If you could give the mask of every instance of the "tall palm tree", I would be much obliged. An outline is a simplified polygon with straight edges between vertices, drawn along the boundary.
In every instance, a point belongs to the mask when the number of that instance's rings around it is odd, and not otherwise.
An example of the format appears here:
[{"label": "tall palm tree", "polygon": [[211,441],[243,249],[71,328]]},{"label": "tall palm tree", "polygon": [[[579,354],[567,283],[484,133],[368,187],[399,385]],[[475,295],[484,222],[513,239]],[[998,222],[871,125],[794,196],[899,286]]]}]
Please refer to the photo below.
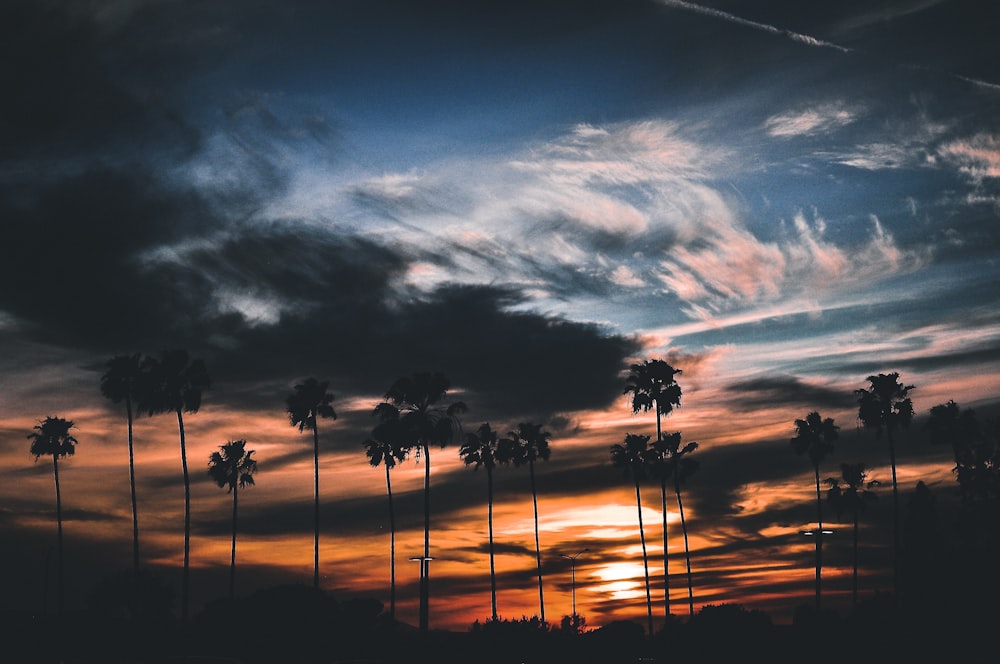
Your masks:
[{"label": "tall palm tree", "polygon": [[229,600],[235,599],[235,577],[237,530],[238,489],[255,485],[253,476],[257,468],[257,461],[253,458],[254,450],[246,450],[246,440],[242,439],[228,442],[210,455],[208,473],[220,488],[226,487],[233,497],[231,557],[229,587]]},{"label": "tall palm tree", "polygon": [[52,456],[56,501],[57,533],[57,579],[58,585],[57,612],[60,617],[63,613],[64,591],[64,566],[61,497],[58,458],[75,454],[75,447],[78,441],[69,431],[75,427],[72,421],[50,416],[39,422],[27,437],[31,440],[30,451],[34,456],[36,462],[41,455]]},{"label": "tall palm tree", "polygon": [[402,446],[398,419],[391,419],[380,423],[374,427],[371,436],[364,443],[366,454],[372,467],[384,466],[388,500],[390,528],[390,617],[395,619],[395,523],[394,508],[390,472],[397,464],[405,460],[408,450]]},{"label": "tall palm tree", "polygon": [[383,421],[398,419],[401,437],[400,442],[405,449],[417,449],[417,460],[422,453],[424,457],[424,549],[421,561],[420,596],[420,614],[419,631],[427,632],[429,625],[430,498],[430,447],[432,443],[443,447],[450,442],[461,428],[458,415],[466,411],[466,405],[460,401],[444,406],[438,404],[446,395],[450,387],[450,382],[444,374],[439,372],[419,372],[412,375],[398,378],[387,391],[382,403],[376,404],[373,414]]},{"label": "tall palm tree", "polygon": [[795,419],[796,436],[789,441],[797,455],[807,454],[814,470],[817,514],[817,529],[815,533],[815,591],[817,612],[821,609],[821,581],[823,526],[819,466],[822,461],[834,448],[834,442],[837,438],[839,429],[831,418],[822,418],[818,412],[812,411],[803,419]]},{"label": "tall palm tree", "polygon": [[661,497],[667,477],[672,479],[682,531],[685,555],[688,592],[689,616],[694,617],[693,590],[693,580],[691,568],[691,558],[686,520],[681,493],[681,488],[688,478],[698,471],[700,463],[688,455],[698,449],[699,443],[692,441],[681,447],[681,432],[675,432],[661,436],[660,440],[650,445],[648,465],[653,475],[661,480]]},{"label": "tall palm tree", "polygon": [[475,471],[481,467],[485,468],[487,476],[488,500],[488,529],[491,593],[491,616],[494,621],[498,620],[497,604],[493,515],[493,470],[504,456],[499,450],[500,445],[497,432],[492,429],[489,423],[483,423],[476,432],[465,433],[464,441],[459,450],[459,455],[464,461],[467,466],[473,466]]},{"label": "tall palm tree", "polygon": [[[624,393],[632,393],[631,406],[633,414],[643,411],[654,410],[656,417],[656,441],[662,439],[661,417],[670,414],[674,408],[680,406],[682,391],[676,380],[676,376],[682,372],[661,359],[653,359],[637,364],[632,364],[627,378]],[[661,510],[663,547],[664,603],[665,618],[669,619],[670,610],[668,548],[666,478],[661,476]]]},{"label": "tall palm tree", "polygon": [[133,402],[141,388],[140,382],[142,378],[142,359],[139,353],[128,355],[113,356],[106,364],[106,370],[101,379],[100,387],[102,395],[117,404],[124,401],[126,410],[129,465],[129,476],[133,530],[133,575],[138,578],[140,561],[139,550],[139,533],[134,458],[133,431]]},{"label": "tall palm tree", "polygon": [[858,418],[865,428],[874,430],[878,438],[885,430],[888,442],[892,480],[893,506],[893,601],[898,603],[900,552],[901,546],[900,535],[901,535],[894,434],[899,429],[906,429],[912,421],[914,412],[909,393],[916,387],[912,385],[903,385],[899,380],[898,371],[887,374],[870,375],[866,379],[870,386],[855,391],[859,407]]},{"label": "tall palm tree", "polygon": [[332,405],[335,396],[328,392],[329,382],[310,377],[301,383],[294,386],[294,392],[286,398],[286,408],[292,427],[297,426],[300,433],[307,428],[312,432],[313,440],[314,480],[314,564],[313,587],[319,589],[319,548],[320,532],[319,499],[320,494],[319,483],[319,457],[318,418],[338,418]]},{"label": "tall palm tree", "polygon": [[200,409],[203,392],[211,387],[211,381],[204,362],[199,359],[191,359],[187,351],[180,349],[165,350],[157,357],[146,357],[142,362],[141,368],[145,375],[143,388],[138,397],[136,406],[138,411],[150,415],[171,412],[175,413],[177,418],[184,489],[184,545],[181,602],[183,623],[187,624],[189,613],[189,587],[191,514],[190,509],[190,482],[186,451],[186,443],[183,412],[195,413]]},{"label": "tall palm tree", "polygon": [[833,506],[839,517],[845,513],[851,514],[853,523],[853,563],[852,608],[856,612],[858,605],[859,533],[859,516],[866,508],[868,504],[877,500],[877,495],[872,489],[880,485],[879,480],[868,480],[868,471],[864,463],[841,463],[841,478],[830,478],[826,480],[830,487],[827,492],[827,498]]},{"label": "tall palm tree", "polygon": [[643,525],[640,482],[647,477],[646,470],[648,454],[648,443],[651,436],[635,434],[626,434],[624,442],[612,446],[610,450],[611,461],[613,466],[624,470],[626,477],[630,477],[633,481],[637,507],[639,530],[643,557],[644,575],[648,624],[648,635],[653,636],[653,623],[647,551]]},{"label": "tall palm tree", "polygon": [[509,448],[511,460],[515,466],[528,465],[533,503],[534,521],[534,530],[536,549],[536,562],[540,609],[540,621],[545,625],[545,616],[542,569],[540,546],[536,482],[535,477],[534,466],[535,460],[548,460],[550,456],[549,439],[552,435],[547,431],[542,430],[542,425],[531,422],[523,422],[518,424],[517,429],[509,432],[507,438],[501,444]]}]

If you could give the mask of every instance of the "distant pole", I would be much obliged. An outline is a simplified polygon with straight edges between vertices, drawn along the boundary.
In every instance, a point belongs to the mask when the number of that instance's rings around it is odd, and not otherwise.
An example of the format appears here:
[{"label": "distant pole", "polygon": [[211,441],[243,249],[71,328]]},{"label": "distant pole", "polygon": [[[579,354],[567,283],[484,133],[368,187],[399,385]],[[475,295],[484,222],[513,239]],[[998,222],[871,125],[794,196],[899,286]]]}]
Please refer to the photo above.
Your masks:
[{"label": "distant pole", "polygon": [[421,594],[420,631],[424,632],[428,630],[428,624],[427,619],[426,606],[423,602],[425,595],[424,591],[427,580],[429,562],[435,559],[430,556],[424,555],[424,556],[409,557],[409,561],[415,561],[420,563],[419,567]]},{"label": "distant pole", "polygon": [[562,557],[571,560],[571,586],[572,608],[572,616],[574,620],[577,615],[576,602],[576,592],[575,571],[576,559],[584,553],[589,552],[589,548],[586,548],[571,556],[562,555]]}]

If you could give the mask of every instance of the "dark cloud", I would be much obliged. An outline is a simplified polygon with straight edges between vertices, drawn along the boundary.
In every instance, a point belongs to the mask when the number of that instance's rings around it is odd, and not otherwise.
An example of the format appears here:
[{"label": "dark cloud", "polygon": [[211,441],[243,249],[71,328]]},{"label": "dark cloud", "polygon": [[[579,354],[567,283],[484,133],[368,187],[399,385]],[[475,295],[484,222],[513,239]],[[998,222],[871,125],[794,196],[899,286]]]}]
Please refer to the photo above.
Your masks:
[{"label": "dark cloud", "polygon": [[730,408],[740,411],[752,411],[765,407],[773,407],[797,404],[812,410],[840,410],[855,405],[854,395],[841,390],[811,385],[794,376],[769,375],[728,384],[725,389],[731,397],[726,403]]}]

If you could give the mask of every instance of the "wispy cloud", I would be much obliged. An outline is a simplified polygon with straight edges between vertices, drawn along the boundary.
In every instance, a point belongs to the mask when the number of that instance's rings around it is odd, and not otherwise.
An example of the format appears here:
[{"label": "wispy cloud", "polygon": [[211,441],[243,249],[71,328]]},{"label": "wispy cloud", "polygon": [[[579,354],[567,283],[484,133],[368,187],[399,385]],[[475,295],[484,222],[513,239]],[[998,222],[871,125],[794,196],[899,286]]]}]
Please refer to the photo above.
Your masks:
[{"label": "wispy cloud", "polygon": [[801,110],[791,111],[774,115],[768,118],[764,123],[764,127],[768,134],[776,137],[787,138],[796,136],[822,134],[839,129],[852,123],[856,118],[856,112],[837,104],[827,104]]}]

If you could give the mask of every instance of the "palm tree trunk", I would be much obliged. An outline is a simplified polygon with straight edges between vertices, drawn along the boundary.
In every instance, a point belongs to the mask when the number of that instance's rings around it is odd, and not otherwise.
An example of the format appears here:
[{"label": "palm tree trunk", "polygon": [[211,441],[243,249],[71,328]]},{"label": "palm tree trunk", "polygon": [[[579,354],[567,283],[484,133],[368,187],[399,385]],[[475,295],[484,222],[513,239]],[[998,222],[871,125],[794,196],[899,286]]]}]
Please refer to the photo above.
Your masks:
[{"label": "palm tree trunk", "polygon": [[425,442],[423,446],[425,461],[424,484],[424,545],[423,558],[420,562],[421,575],[420,580],[420,618],[419,629],[423,634],[429,630],[429,557],[430,549],[429,544],[430,522],[430,470],[429,445]]},{"label": "palm tree trunk", "polygon": [[57,616],[61,617],[63,613],[64,589],[64,566],[63,543],[62,521],[61,506],[61,494],[58,469],[58,454],[53,453],[53,460],[54,478],[56,497],[57,537]]},{"label": "palm tree trunk", "polygon": [[186,444],[182,413],[179,407],[176,412],[178,422],[185,502],[184,507],[184,544],[181,599],[182,623],[186,625],[188,621],[189,611],[189,573],[190,551],[190,523],[191,519],[190,504],[190,484],[186,453]]},{"label": "palm tree trunk", "polygon": [[639,529],[643,559],[647,614],[648,622],[648,633],[651,638],[654,632],[652,615],[650,585],[649,576],[647,552],[642,515],[640,486],[638,481],[635,481],[635,488]]},{"label": "palm tree trunk", "polygon": [[823,526],[822,519],[822,505],[819,475],[819,467],[815,464],[815,482],[817,505],[817,529],[815,543],[815,592],[816,606],[817,614],[821,609],[821,586],[822,552]]},{"label": "palm tree trunk", "polygon": [[489,545],[490,567],[491,593],[491,602],[492,618],[495,622],[498,618],[497,607],[496,581],[495,562],[494,536],[493,523],[493,479],[491,466],[486,466],[488,486],[488,523]]},{"label": "palm tree trunk", "polygon": [[540,620],[544,626],[545,621],[544,598],[543,592],[542,569],[541,561],[537,501],[537,495],[534,471],[533,465],[533,461],[529,461],[529,469],[531,488],[533,500],[535,538],[536,550],[536,562],[538,582],[540,610]]},{"label": "palm tree trunk", "polygon": [[661,511],[662,515],[663,557],[664,600],[664,609],[665,619],[669,620],[670,614],[669,580],[668,565],[668,541],[666,483],[666,476],[661,479]]},{"label": "palm tree trunk", "polygon": [[318,415],[313,411],[314,464],[314,564],[313,587],[319,589],[319,544],[320,530],[319,501],[319,465],[318,442],[318,430],[315,422]]},{"label": "palm tree trunk", "polygon": [[231,602],[235,597],[235,575],[237,530],[238,488],[235,484],[233,487],[233,506],[231,554],[230,574],[229,583],[229,598]]},{"label": "palm tree trunk", "polygon": [[137,504],[135,474],[134,457],[133,432],[133,416],[131,398],[127,395],[125,400],[126,404],[128,437],[129,469],[131,500],[131,504],[133,523],[133,573],[135,578],[138,578],[139,570],[139,533],[137,511]]},{"label": "palm tree trunk", "polygon": [[389,465],[385,463],[387,490],[389,508],[390,530],[390,617],[395,619],[395,523]]},{"label": "palm tree trunk", "polygon": [[892,432],[892,428],[887,426],[887,435],[889,447],[893,494],[893,603],[898,605],[898,599],[899,587],[898,585],[899,575],[900,536],[899,515],[899,504],[897,482],[895,450]]},{"label": "palm tree trunk", "polygon": [[678,504],[678,508],[682,529],[684,544],[686,564],[686,569],[688,585],[689,605],[689,616],[694,617],[693,592],[693,583],[691,567],[691,560],[688,535],[682,501],[679,481],[675,476],[675,491]]}]

